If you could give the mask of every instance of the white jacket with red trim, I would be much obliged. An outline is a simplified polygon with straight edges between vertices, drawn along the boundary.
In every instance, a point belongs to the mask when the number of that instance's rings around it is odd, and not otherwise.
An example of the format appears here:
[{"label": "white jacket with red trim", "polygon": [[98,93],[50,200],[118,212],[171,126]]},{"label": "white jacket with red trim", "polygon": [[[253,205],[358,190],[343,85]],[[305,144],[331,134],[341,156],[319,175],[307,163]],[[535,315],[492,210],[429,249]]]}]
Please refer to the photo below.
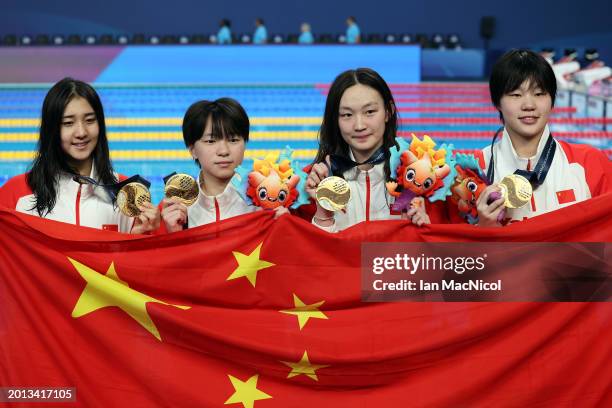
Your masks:
[{"label": "white jacket with red trim", "polygon": [[[82,185],[74,181],[71,175],[65,173],[60,175],[57,187],[57,199],[54,208],[44,218],[82,226],[129,233],[133,224],[133,219],[124,215],[113,204],[109,196],[103,188],[87,184]],[[39,216],[38,212],[34,209],[36,198],[27,182],[26,174],[22,174],[9,179],[0,189],[0,205],[31,215]],[[95,171],[92,165],[91,177],[96,179]],[[126,179],[122,175],[119,179]]]},{"label": "white jacket with red trim", "polygon": [[[506,209],[506,221],[513,222],[550,212],[599,195],[612,191],[612,162],[600,151],[590,146],[574,144],[555,140],[556,146],[555,155],[543,184],[536,188],[530,203],[520,209]],[[501,138],[493,147],[495,169],[494,182],[498,183],[504,177],[514,173],[516,169],[527,170],[533,170],[537,163],[550,133],[547,125],[539,142],[536,155],[530,158],[522,158],[518,156],[505,129]],[[486,174],[490,162],[491,146],[482,150],[480,159]]]},{"label": "white jacket with red trim", "polygon": [[[258,207],[248,204],[240,195],[232,185],[228,183],[223,192],[216,196],[209,196],[204,193],[201,188],[196,202],[188,208],[188,227],[194,227],[218,221],[232,217],[256,211]],[[198,177],[198,186],[200,184]]]},{"label": "white jacket with red trim", "polygon": [[344,229],[363,221],[395,219],[401,219],[400,215],[391,214],[391,207],[394,202],[394,198],[388,193],[385,185],[384,162],[375,165],[369,171],[363,171],[356,167],[345,172],[343,175],[349,186],[351,197],[344,211],[339,211],[334,213],[334,222],[331,226],[325,227],[318,225],[313,217],[312,223],[320,228],[329,232],[336,232]]}]

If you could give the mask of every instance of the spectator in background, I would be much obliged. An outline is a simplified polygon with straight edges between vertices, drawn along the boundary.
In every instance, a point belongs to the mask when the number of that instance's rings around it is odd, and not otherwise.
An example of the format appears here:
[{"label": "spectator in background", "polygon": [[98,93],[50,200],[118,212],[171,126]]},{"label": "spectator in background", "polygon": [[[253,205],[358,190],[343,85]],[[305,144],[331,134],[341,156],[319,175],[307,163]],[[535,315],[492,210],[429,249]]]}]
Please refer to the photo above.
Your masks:
[{"label": "spectator in background", "polygon": [[550,65],[554,65],[555,50],[552,48],[544,48],[540,53],[540,54]]},{"label": "spectator in background", "polygon": [[301,26],[301,33],[298,39],[298,43],[301,44],[313,44],[314,42],[314,38],[312,32],[311,34],[311,29],[310,24],[306,23],[302,23]]},{"label": "spectator in background", "polygon": [[348,44],[355,44],[361,42],[360,30],[356,22],[355,16],[349,16],[346,21],[347,26],[346,35],[346,40]]},{"label": "spectator in background", "polygon": [[222,19],[220,23],[220,28],[217,34],[217,43],[220,44],[231,44],[232,42],[231,29],[230,31],[231,24],[230,20],[226,19]]},{"label": "spectator in background", "polygon": [[267,36],[268,38],[266,26],[265,28],[263,19],[259,18],[255,19],[255,24],[256,28],[253,37],[253,43],[256,44],[263,44],[267,43]]}]

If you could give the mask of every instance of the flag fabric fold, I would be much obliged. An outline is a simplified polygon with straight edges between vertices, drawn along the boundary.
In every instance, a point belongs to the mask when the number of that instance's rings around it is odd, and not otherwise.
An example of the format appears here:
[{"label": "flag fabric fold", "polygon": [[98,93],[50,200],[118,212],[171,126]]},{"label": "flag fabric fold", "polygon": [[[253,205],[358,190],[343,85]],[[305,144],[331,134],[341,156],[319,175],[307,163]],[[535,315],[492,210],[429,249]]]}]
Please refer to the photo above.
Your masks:
[{"label": "flag fabric fold", "polygon": [[294,216],[284,216],[276,220],[265,210],[173,234],[153,236],[134,236],[73,226],[0,209],[0,387],[76,387],[77,402],[69,406],[173,407],[178,406],[294,407],[501,406],[612,406],[612,307],[610,303],[361,303],[360,251],[362,242],[576,242],[610,242],[612,237],[612,195],[607,195],[499,229],[484,229],[467,225],[431,225],[418,229],[402,220],[364,223],[331,235]]}]

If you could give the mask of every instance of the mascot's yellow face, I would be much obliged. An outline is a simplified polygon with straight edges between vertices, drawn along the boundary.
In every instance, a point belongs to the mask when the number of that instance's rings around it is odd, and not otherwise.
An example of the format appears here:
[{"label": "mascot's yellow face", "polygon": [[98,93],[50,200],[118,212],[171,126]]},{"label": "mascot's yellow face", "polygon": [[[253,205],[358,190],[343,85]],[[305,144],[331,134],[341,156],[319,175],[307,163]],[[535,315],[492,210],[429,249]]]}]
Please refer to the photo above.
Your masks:
[{"label": "mascot's yellow face", "polygon": [[[255,204],[265,209],[273,209],[282,206],[286,207],[292,203],[289,201],[291,197],[291,190],[295,188],[299,180],[299,176],[291,176],[287,181],[282,181],[277,173],[273,169],[268,177],[266,177],[259,173],[252,173],[253,184],[256,184],[255,191],[257,196],[253,198]],[[249,176],[249,183],[251,183],[251,176]]]},{"label": "mascot's yellow face", "polygon": [[402,154],[401,159],[402,164],[399,176],[399,180],[403,187],[410,190],[419,196],[426,196],[436,188],[439,180],[447,176],[450,172],[450,167],[446,164],[436,167],[432,166],[432,161],[429,154],[424,154],[422,158],[418,159],[412,152],[407,151]]},{"label": "mascot's yellow face", "polygon": [[251,172],[249,175],[249,188],[247,193],[252,199],[254,204],[265,209],[274,209],[281,206],[289,207],[295,200],[297,196],[297,192],[295,189],[300,179],[298,175],[293,175],[284,181],[274,169],[270,169],[269,174],[266,176],[258,172]]}]

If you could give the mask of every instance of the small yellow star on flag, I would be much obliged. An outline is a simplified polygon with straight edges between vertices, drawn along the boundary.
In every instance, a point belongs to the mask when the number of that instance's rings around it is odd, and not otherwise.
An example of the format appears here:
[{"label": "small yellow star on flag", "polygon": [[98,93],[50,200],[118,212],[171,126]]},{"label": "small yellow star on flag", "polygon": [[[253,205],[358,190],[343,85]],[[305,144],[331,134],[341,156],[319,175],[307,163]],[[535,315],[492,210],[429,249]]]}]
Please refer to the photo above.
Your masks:
[{"label": "small yellow star on flag", "polygon": [[257,388],[258,374],[251,376],[248,380],[244,381],[230,375],[228,376],[235,390],[235,391],[224,404],[233,404],[242,403],[244,408],[253,408],[255,401],[273,398],[273,397],[258,389]]},{"label": "small yellow star on flag", "polygon": [[319,307],[323,305],[324,301],[319,302],[311,304],[306,304],[295,294],[293,294],[295,309],[283,310],[279,312],[294,315],[298,318],[298,322],[300,330],[304,327],[310,318],[325,319],[329,319],[324,313],[319,310]]},{"label": "small yellow star on flag", "polygon": [[173,305],[156,299],[130,288],[127,283],[119,278],[115,270],[114,262],[111,262],[106,274],[102,274],[75,260],[68,257],[68,259],[87,283],[74,308],[72,314],[72,318],[78,318],[102,308],[115,305],[125,312],[159,340],[162,340],[158,330],[147,312],[146,304],[152,302],[172,306],[185,310],[191,308],[187,306]]},{"label": "small yellow star on flag", "polygon": [[320,365],[312,364],[309,360],[307,352],[308,351],[304,351],[302,358],[297,363],[281,361],[283,363],[288,366],[292,369],[286,378],[291,378],[300,375],[305,375],[314,380],[318,382],[318,378],[316,374],[316,370],[330,366],[328,365]]},{"label": "small yellow star on flag", "polygon": [[248,256],[240,252],[233,251],[233,255],[238,263],[238,266],[226,280],[231,280],[243,277],[246,277],[254,288],[256,285],[257,273],[261,270],[276,265],[274,264],[260,259],[260,254],[263,243],[262,241]]}]

